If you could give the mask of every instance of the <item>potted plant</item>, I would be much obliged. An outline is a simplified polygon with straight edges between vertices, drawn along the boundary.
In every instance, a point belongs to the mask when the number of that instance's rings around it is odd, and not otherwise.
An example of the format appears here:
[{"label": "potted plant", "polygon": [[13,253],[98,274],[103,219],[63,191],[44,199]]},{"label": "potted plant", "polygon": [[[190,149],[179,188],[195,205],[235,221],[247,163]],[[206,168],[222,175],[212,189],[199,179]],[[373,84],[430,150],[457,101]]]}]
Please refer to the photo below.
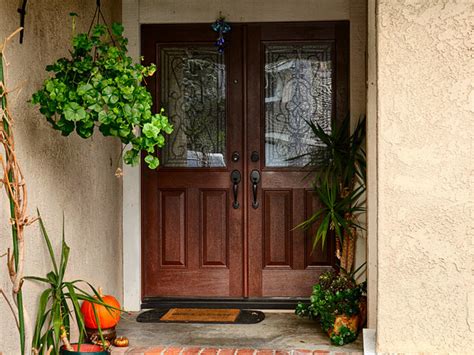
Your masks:
[{"label": "potted plant", "polygon": [[[59,58],[55,63],[45,68],[54,75],[44,81],[43,87],[33,95],[32,102],[39,105],[39,109],[53,128],[67,136],[74,131],[82,138],[92,137],[96,126],[104,136],[118,137],[124,145],[130,145],[123,157],[126,164],[134,165],[138,163],[142,151],[146,152],[145,161],[150,169],[158,168],[159,162],[156,151],[165,144],[164,134],[170,134],[173,129],[163,111],[159,110],[155,115],[152,111],[152,97],[145,87],[141,85],[145,78],[154,74],[156,70],[156,65],[146,66],[135,64],[127,54],[127,39],[122,36],[123,28],[122,24],[114,23],[110,28],[105,24],[95,24],[88,33],[81,33],[73,36],[72,41],[71,58]],[[73,31],[75,13],[73,17]]]},{"label": "potted plant", "polygon": [[333,125],[329,132],[313,122],[307,122],[317,142],[308,153],[303,155],[308,157],[313,179],[313,190],[322,205],[309,218],[296,227],[308,230],[314,226],[313,249],[319,245],[324,249],[327,237],[335,237],[337,265],[337,271],[321,275],[319,283],[314,286],[309,307],[299,303],[296,314],[319,317],[323,330],[327,331],[333,343],[339,345],[355,340],[358,328],[362,326],[365,318],[364,295],[365,283],[357,285],[353,272],[356,240],[359,230],[363,229],[358,220],[358,215],[365,210],[361,199],[365,192],[366,161],[363,146],[365,138],[365,117],[359,120],[351,135],[349,114],[339,126]]},{"label": "potted plant", "polygon": [[[108,303],[90,283],[81,280],[65,281],[64,279],[69,257],[70,249],[65,241],[63,228],[61,255],[58,262],[53,250],[50,240],[43,222],[38,212],[41,233],[46,243],[51,260],[53,269],[45,277],[29,276],[24,279],[46,284],[48,288],[42,292],[39,302],[32,344],[33,353],[38,354],[97,354],[108,354],[109,343],[103,337],[98,307],[104,307],[115,318],[122,310]],[[95,306],[91,308],[97,326],[100,339],[99,344],[83,344],[86,337],[86,329],[80,303],[82,301]],[[72,321],[76,323],[79,334],[77,344],[70,344],[70,332]],[[91,292],[84,290],[85,285]]]},{"label": "potted plant", "polygon": [[344,272],[329,271],[320,275],[318,283],[314,286],[309,305],[301,303],[298,304],[295,313],[302,317],[308,317],[312,319],[319,319],[322,328],[329,336],[331,343],[338,345],[343,345],[354,341],[357,337],[359,329],[365,321],[365,311],[366,303],[364,295],[366,292],[366,283],[357,284],[353,276]]},{"label": "potted plant", "polygon": [[313,190],[317,198],[321,201],[322,207],[318,209],[306,220],[296,227],[307,230],[316,225],[315,232],[313,236],[313,249],[320,243],[324,249],[327,236],[332,234],[336,239],[336,255],[342,270],[350,273],[353,268],[355,252],[355,244],[358,230],[364,228],[358,223],[357,216],[365,210],[361,198],[365,192],[366,160],[363,146],[365,139],[365,117],[359,120],[352,134],[349,134],[350,126],[350,115],[344,119],[340,127],[334,124],[329,133],[313,122],[307,122],[311,129],[317,142],[309,152],[303,155],[309,157],[308,167],[310,167],[313,174]]}]

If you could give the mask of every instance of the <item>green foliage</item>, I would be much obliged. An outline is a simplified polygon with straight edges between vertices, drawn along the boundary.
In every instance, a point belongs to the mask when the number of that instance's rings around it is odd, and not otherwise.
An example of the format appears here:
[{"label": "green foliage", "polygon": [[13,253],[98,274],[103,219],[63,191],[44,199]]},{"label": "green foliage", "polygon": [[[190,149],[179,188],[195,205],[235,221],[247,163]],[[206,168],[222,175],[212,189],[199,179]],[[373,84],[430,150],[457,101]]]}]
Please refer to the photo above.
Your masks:
[{"label": "green foliage", "polygon": [[334,125],[328,134],[321,126],[310,121],[306,122],[311,128],[314,136],[321,144],[313,146],[312,150],[302,156],[310,156],[310,161],[308,165],[314,174],[313,186],[315,194],[322,203],[322,207],[318,209],[306,220],[299,224],[297,228],[309,229],[316,223],[317,227],[313,238],[313,250],[320,242],[324,249],[327,236],[332,230],[342,243],[344,231],[350,232],[351,228],[355,227],[362,228],[353,218],[346,218],[347,214],[353,216],[365,210],[360,200],[365,191],[366,160],[363,145],[365,138],[365,117],[360,119],[353,133],[349,135],[350,116],[348,115],[340,127]]},{"label": "green foliage", "polygon": [[[341,315],[351,316],[360,314],[360,304],[362,297],[366,291],[366,283],[357,284],[352,274],[348,274],[344,271],[337,273],[333,271],[329,271],[320,275],[318,284],[314,285],[309,305],[301,303],[299,303],[295,311],[298,316],[314,319],[318,318],[322,328],[326,332],[333,328],[336,316]],[[331,334],[331,341],[337,345],[342,345],[346,343],[355,340],[357,334],[353,337],[345,331],[343,335]],[[342,338],[342,344],[340,343]]]},{"label": "green foliage", "polygon": [[344,326],[340,326],[339,333],[332,333],[330,336],[330,340],[332,344],[340,346],[347,344],[356,340],[357,338],[358,333],[352,331],[348,328]]},{"label": "green foliage", "polygon": [[[25,277],[26,280],[36,281],[47,285],[47,289],[42,292],[40,298],[32,343],[33,349],[40,349],[39,354],[46,354],[49,347],[53,347],[52,354],[59,354],[61,345],[61,327],[65,328],[67,335],[69,335],[71,324],[75,320],[79,334],[79,344],[83,343],[86,333],[83,316],[80,310],[80,302],[86,300],[95,304],[104,306],[109,310],[113,308],[105,303],[97,290],[90,284],[82,280],[64,281],[70,250],[69,246],[65,243],[64,222],[63,220],[63,226],[61,254],[59,259],[56,258],[51,242],[41,217],[39,217],[39,221],[41,233],[46,243],[51,260],[53,270],[48,273],[45,277],[39,277],[33,276]],[[97,314],[95,314],[100,336],[103,342],[103,337],[102,332]],[[90,293],[79,286],[86,285],[92,293]]]},{"label": "green foliage", "polygon": [[123,157],[126,164],[135,165],[139,162],[141,150],[147,153],[145,161],[152,170],[160,164],[155,152],[165,144],[165,134],[170,134],[173,129],[162,109],[158,114],[152,114],[152,96],[141,84],[145,78],[155,74],[156,69],[155,65],[145,66],[133,63],[132,59],[127,56],[127,39],[122,36],[123,28],[122,24],[114,23],[111,28],[111,38],[105,26],[99,24],[94,27],[90,34],[81,33],[73,36],[71,58],[61,58],[45,69],[54,75],[45,80],[43,87],[33,95],[32,102],[40,105],[40,111],[56,130],[67,136],[74,131],[83,138],[92,137],[96,126],[104,136],[118,137],[122,143],[131,145]]}]

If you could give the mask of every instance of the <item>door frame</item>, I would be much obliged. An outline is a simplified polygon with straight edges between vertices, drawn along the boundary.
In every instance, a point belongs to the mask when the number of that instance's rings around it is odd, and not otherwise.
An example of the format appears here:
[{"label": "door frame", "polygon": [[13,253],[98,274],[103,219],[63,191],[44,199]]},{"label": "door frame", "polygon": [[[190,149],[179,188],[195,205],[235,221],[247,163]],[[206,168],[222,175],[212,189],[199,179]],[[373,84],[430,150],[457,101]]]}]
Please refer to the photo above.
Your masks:
[{"label": "door frame", "polygon": [[[335,3],[330,0],[321,2],[309,3],[302,1],[287,2],[274,7],[271,0],[267,4],[262,0],[262,6],[268,6],[269,11],[256,11],[252,3],[223,3],[220,9],[215,9],[210,1],[198,2],[199,11],[193,6],[189,7],[172,4],[164,8],[151,5],[150,1],[122,0],[122,19],[125,29],[124,34],[129,40],[129,55],[138,63],[140,56],[140,23],[212,23],[220,10],[233,22],[311,21],[350,20],[351,43],[350,68],[350,111],[356,114],[367,110],[367,144],[368,184],[367,199],[369,208],[367,214],[368,229],[367,236],[368,304],[368,328],[376,328],[377,290],[377,144],[378,129],[377,124],[377,54],[376,17],[377,3],[373,0],[363,0]],[[140,311],[141,301],[141,221],[140,167],[131,167],[124,164],[123,191],[122,230],[123,304],[125,309],[132,311]],[[367,92],[367,101],[364,99]]]},{"label": "door frame", "polygon": [[[303,179],[307,172],[297,167],[276,168],[265,165],[266,148],[264,135],[265,119],[263,101],[264,89],[263,52],[267,44],[310,43],[329,43],[331,47],[333,68],[332,97],[332,121],[339,125],[348,113],[349,101],[349,21],[319,21],[308,22],[241,23],[231,24],[233,28],[230,38],[238,47],[228,47],[229,55],[225,57],[229,70],[226,84],[227,90],[227,135],[230,140],[226,146],[226,157],[230,156],[231,151],[239,151],[242,157],[239,167],[231,165],[224,168],[208,168],[199,172],[221,174],[232,168],[239,169],[245,178],[253,168],[261,171],[263,184],[260,199],[264,198],[264,191],[279,191],[307,194],[294,188],[309,188],[309,183],[290,187],[295,179]],[[141,286],[142,308],[162,307],[166,304],[177,305],[201,304],[207,306],[220,304],[219,298],[224,299],[238,307],[247,308],[252,304],[262,308],[291,308],[306,298],[300,295],[290,297],[280,292],[285,284],[278,284],[282,273],[289,272],[297,281],[294,286],[298,289],[316,279],[317,275],[335,266],[334,246],[327,247],[328,265],[312,265],[301,268],[297,251],[293,250],[295,237],[307,246],[308,232],[290,231],[290,260],[296,260],[290,269],[297,265],[293,272],[281,267],[262,267],[264,250],[263,223],[265,210],[263,200],[259,211],[249,209],[249,182],[244,178],[241,183],[242,206],[247,206],[240,214],[242,218],[241,235],[241,266],[234,265],[232,269],[242,277],[242,296],[224,296],[212,298],[194,295],[187,298],[180,296],[146,296],[155,287],[143,258],[156,258],[155,242],[151,234],[159,228],[157,211],[158,197],[157,175],[143,164],[141,168],[141,197],[142,209],[150,208],[142,216],[142,265]],[[141,52],[145,66],[161,58],[156,50],[157,42],[162,47],[194,43],[198,46],[213,39],[212,30],[205,24],[145,24],[141,26]],[[159,93],[161,76],[150,78],[147,84],[154,98],[153,109],[158,112],[157,102],[161,108]],[[188,169],[164,167],[161,174],[189,173]],[[292,220],[293,213],[299,213],[290,197],[289,224],[299,223],[301,219]],[[258,162],[249,161],[250,151],[259,151],[261,156]],[[270,289],[271,296],[255,295],[263,292]],[[306,214],[308,206],[306,201],[300,214]],[[176,188],[169,182],[164,182],[166,189]],[[186,225],[187,232],[196,232],[190,227],[196,224]],[[234,87],[230,78],[240,85]],[[231,146],[240,141],[241,147]],[[279,186],[264,181],[274,181]],[[234,283],[237,276],[230,276]],[[286,302],[277,302],[284,297]],[[235,112],[229,111],[232,106]]]}]

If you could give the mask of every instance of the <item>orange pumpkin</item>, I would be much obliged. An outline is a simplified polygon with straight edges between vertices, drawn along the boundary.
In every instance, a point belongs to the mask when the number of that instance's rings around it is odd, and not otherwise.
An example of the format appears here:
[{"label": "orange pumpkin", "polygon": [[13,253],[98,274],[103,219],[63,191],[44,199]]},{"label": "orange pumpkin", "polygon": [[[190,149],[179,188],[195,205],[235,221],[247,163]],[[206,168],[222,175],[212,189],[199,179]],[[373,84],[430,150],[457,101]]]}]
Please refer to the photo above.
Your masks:
[{"label": "orange pumpkin", "polygon": [[98,329],[94,313],[94,308],[95,308],[100,325],[102,329],[106,329],[115,327],[118,323],[120,319],[120,304],[114,296],[108,295],[103,296],[101,288],[99,288],[99,293],[104,303],[117,309],[107,309],[104,305],[93,304],[88,301],[83,301],[81,308],[81,312],[84,318],[85,327],[91,329]]}]

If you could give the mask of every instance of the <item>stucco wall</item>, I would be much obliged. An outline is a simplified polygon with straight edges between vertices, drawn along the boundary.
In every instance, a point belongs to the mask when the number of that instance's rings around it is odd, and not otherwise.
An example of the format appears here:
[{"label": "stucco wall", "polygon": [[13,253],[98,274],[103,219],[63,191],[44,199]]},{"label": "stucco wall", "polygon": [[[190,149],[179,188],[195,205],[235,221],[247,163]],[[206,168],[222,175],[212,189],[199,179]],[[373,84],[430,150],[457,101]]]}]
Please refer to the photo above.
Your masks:
[{"label": "stucco wall", "polygon": [[[86,32],[95,8],[95,1],[89,0],[71,1],[49,0],[28,2],[24,42],[21,46],[16,37],[9,46],[6,55],[9,62],[9,88],[21,85],[22,91],[10,96],[10,107],[16,119],[16,140],[18,156],[28,185],[29,207],[31,214],[35,214],[36,207],[40,209],[56,250],[60,244],[63,211],[66,221],[66,236],[71,252],[67,278],[73,279],[80,278],[85,279],[122,299],[121,219],[122,182],[114,176],[117,159],[120,153],[120,143],[111,139],[105,139],[98,134],[91,140],[84,140],[75,135],[65,138],[51,128],[39,114],[37,108],[26,102],[39,87],[46,75],[44,67],[60,57],[68,55],[69,40],[71,32],[69,12],[79,13],[77,29]],[[26,234],[26,274],[43,276],[52,269],[45,245],[39,233],[38,225],[28,227]],[[14,323],[3,299],[0,299],[0,352],[7,354],[18,354],[17,334],[14,328]],[[0,42],[19,26],[18,1],[2,0],[0,4]],[[0,211],[0,255],[11,245],[5,204],[6,199],[2,188],[0,199],[2,203]],[[26,281],[24,288],[27,309],[34,322],[38,294],[43,289]],[[102,0],[105,15],[110,20],[112,13],[119,16],[121,7],[119,2],[113,1],[115,8],[111,12],[112,0]],[[0,283],[2,287],[8,286],[6,264],[6,258],[0,258]]]},{"label": "stucco wall", "polygon": [[473,205],[474,64],[472,53],[473,45],[474,1],[380,0],[378,6],[378,148],[379,164],[378,279],[377,349],[382,352],[445,352],[474,354]]}]

